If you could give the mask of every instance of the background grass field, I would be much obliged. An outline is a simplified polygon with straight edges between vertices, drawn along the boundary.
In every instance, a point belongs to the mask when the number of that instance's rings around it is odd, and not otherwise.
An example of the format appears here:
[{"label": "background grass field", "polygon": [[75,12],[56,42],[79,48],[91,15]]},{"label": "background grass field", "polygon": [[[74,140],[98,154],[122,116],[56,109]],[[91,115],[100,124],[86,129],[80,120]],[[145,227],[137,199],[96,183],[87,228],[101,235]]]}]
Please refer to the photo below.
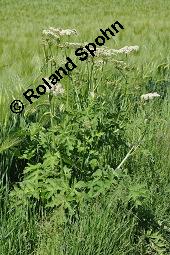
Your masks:
[{"label": "background grass field", "polygon": [[[68,1],[37,0],[33,1],[0,0],[0,124],[0,154],[1,188],[0,195],[1,199],[0,214],[0,255],[29,254],[46,255],[61,254],[75,255],[96,254],[116,255],[131,254],[170,254],[170,219],[169,215],[170,175],[170,119],[169,94],[170,90],[169,73],[170,60],[169,55],[170,2],[168,0],[146,1],[139,0],[105,1],[74,0]],[[133,145],[137,148],[115,175],[109,178],[113,178],[111,187],[106,191],[99,191],[99,195],[86,200],[79,205],[79,209],[74,211],[74,215],[70,215],[66,209],[66,219],[62,210],[54,206],[49,209],[33,196],[39,190],[34,191],[29,203],[15,207],[18,201],[17,197],[12,195],[14,184],[28,180],[24,170],[28,163],[35,165],[41,162],[42,153],[39,140],[34,140],[33,133],[40,132],[34,124],[38,123],[41,130],[41,137],[52,128],[59,128],[59,132],[65,131],[76,140],[81,133],[74,124],[74,118],[84,124],[90,115],[95,121],[95,114],[101,118],[102,127],[100,131],[106,133],[107,140],[111,142],[121,141],[120,148],[118,144],[116,154],[111,154],[110,159],[117,167]],[[9,106],[13,98],[23,100],[22,94],[29,86],[34,87],[40,84],[42,78],[45,74],[43,67],[44,61],[42,38],[42,30],[50,27],[75,28],[79,33],[71,42],[92,42],[100,33],[100,28],[105,29],[111,26],[117,19],[124,27],[115,37],[106,43],[107,47],[117,49],[125,46],[136,45],[140,46],[139,53],[117,59],[128,63],[129,71],[120,72],[111,64],[98,73],[98,98],[94,105],[92,101],[87,101],[85,92],[92,82],[87,82],[86,78],[89,74],[85,63],[79,63],[78,71],[73,74],[72,82],[67,78],[62,80],[68,95],[63,99],[57,99],[53,106],[53,114],[60,103],[66,103],[66,112],[56,119],[47,114],[47,96],[44,96],[30,107],[26,107],[26,114],[20,117],[10,112]],[[109,132],[110,124],[106,121],[112,114],[112,107],[115,108],[115,122],[122,131],[118,137]],[[139,97],[143,94],[157,91],[161,97],[150,102],[142,103]],[[21,156],[28,154],[37,148],[37,157],[21,160]],[[75,152],[70,150],[68,158],[74,161],[75,165],[79,170],[78,158],[75,162]],[[105,162],[107,155],[107,151],[103,151],[101,162]],[[22,201],[29,196],[25,188]],[[94,135],[92,127],[89,132],[90,137]],[[65,149],[66,145],[62,145],[61,154]],[[73,51],[69,50],[69,56],[73,56]],[[49,145],[50,153],[54,149]],[[63,158],[63,164],[69,165]],[[92,149],[97,153],[97,147]],[[104,167],[108,167],[108,160]],[[82,88],[76,86],[80,83]],[[13,196],[14,203],[10,201]],[[58,66],[62,66],[59,60]],[[47,69],[48,74],[52,73]],[[142,140],[138,142],[141,136]]]}]

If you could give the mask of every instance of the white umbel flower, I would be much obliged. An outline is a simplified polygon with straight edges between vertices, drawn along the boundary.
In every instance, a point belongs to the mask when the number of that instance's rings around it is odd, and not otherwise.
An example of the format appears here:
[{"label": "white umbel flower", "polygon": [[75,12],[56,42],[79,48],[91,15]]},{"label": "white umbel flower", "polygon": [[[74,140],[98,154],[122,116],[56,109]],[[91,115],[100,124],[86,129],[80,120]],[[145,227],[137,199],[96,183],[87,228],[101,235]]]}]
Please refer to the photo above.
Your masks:
[{"label": "white umbel flower", "polygon": [[114,49],[100,48],[96,48],[96,54],[94,54],[98,57],[110,57],[114,55],[116,54],[114,53],[116,53]]},{"label": "white umbel flower", "polygon": [[55,28],[51,27],[50,26],[49,31],[51,31],[56,34],[60,36],[66,36],[64,35],[68,36],[73,35],[77,35],[78,34],[76,30],[77,29],[64,29],[66,30],[59,28]]},{"label": "white umbel flower", "polygon": [[115,53],[123,53],[128,54],[132,52],[136,52],[139,51],[139,46],[135,45],[137,46],[126,46],[118,50],[115,50]]},{"label": "white umbel flower", "polygon": [[118,49],[109,49],[105,47],[101,48],[97,48],[96,50],[96,54],[95,55],[99,57],[111,57],[117,54],[128,54],[132,52],[137,52],[139,50],[139,46],[126,46],[122,48],[117,50]]},{"label": "white umbel flower", "polygon": [[64,30],[62,29],[59,34],[61,35],[59,36],[64,36],[64,35],[68,36],[73,35],[77,35],[78,34],[76,30],[74,29],[68,29]]},{"label": "white umbel flower", "polygon": [[42,32],[43,38],[44,36],[46,40],[49,39],[54,39],[56,40],[57,38],[57,41],[60,41],[60,38],[63,36],[67,36],[76,35],[78,34],[76,30],[74,29],[66,29],[66,30],[59,28],[55,28],[51,27],[48,29],[44,29]]},{"label": "white umbel flower", "polygon": [[150,100],[154,99],[152,98],[160,97],[160,95],[156,92],[152,92],[154,93],[150,93],[141,95],[141,99],[145,101]]},{"label": "white umbel flower", "polygon": [[50,30],[43,30],[42,32],[43,36],[49,37],[52,38],[59,39],[59,35],[56,33]]},{"label": "white umbel flower", "polygon": [[63,95],[64,93],[64,89],[61,83],[57,83],[56,85],[53,85],[52,89],[51,89],[54,96]]},{"label": "white umbel flower", "polygon": [[52,95],[56,96],[64,94],[64,89],[61,83],[58,83],[54,85],[50,83],[49,79],[47,78],[45,78],[51,86],[51,88],[50,90],[48,86],[46,86],[46,92],[49,93],[54,94]]}]

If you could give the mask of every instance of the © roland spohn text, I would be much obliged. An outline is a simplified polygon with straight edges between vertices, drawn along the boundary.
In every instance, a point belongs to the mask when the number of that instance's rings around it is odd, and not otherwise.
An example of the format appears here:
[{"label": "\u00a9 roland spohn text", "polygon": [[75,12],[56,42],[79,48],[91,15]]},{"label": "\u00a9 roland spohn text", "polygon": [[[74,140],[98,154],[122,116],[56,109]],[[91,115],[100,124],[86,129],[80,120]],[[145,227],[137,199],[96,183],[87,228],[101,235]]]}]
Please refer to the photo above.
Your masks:
[{"label": "\u00a9 roland spohn text", "polygon": [[[65,68],[61,67],[52,74],[49,76],[50,83],[44,78],[42,78],[44,84],[37,86],[36,91],[36,93],[33,89],[29,89],[23,93],[24,96],[29,102],[31,104],[33,103],[33,99],[38,99],[40,96],[45,94],[47,89],[51,89],[53,84],[54,85],[58,83],[64,76],[64,75],[68,75],[70,71],[72,71],[78,66],[68,57],[66,57],[67,63],[66,61]],[[111,28],[107,28],[106,30],[100,29],[102,35],[98,36],[93,43],[89,43],[85,46],[79,48],[75,50],[75,56],[79,57],[79,60],[83,61],[88,59],[89,55],[93,57],[95,56],[96,49],[96,45],[101,46],[105,44],[106,40],[110,40],[115,34],[119,32],[118,28],[120,29],[124,29],[124,28],[117,20],[115,23],[111,25]],[[15,113],[20,113],[23,109],[24,108],[23,103],[19,100],[15,100],[16,105],[16,101],[20,101],[18,106],[20,109]],[[14,101],[13,102],[10,107],[13,112],[15,112],[14,105],[13,106],[14,108],[12,109],[12,105]]]}]

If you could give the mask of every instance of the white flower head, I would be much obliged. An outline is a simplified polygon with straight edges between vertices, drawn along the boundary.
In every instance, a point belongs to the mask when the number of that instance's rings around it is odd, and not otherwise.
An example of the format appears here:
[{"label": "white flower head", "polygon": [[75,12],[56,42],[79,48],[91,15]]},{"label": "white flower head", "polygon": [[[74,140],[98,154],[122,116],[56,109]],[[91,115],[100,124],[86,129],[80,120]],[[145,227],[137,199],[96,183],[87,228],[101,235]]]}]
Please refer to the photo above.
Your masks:
[{"label": "white flower head", "polygon": [[57,39],[57,41],[61,41],[60,40],[61,37],[67,35],[65,36],[76,35],[78,34],[76,30],[74,29],[64,29],[66,30],[59,28],[55,28],[51,27],[48,29],[46,29],[42,31],[42,35],[46,38],[44,39]]},{"label": "white flower head", "polygon": [[94,54],[98,57],[110,57],[114,55],[115,55],[115,50],[113,49],[107,49],[106,47],[104,48],[96,48],[96,54]]},{"label": "white flower head", "polygon": [[64,35],[68,36],[73,35],[77,35],[78,34],[76,30],[77,29],[68,29],[64,30],[61,30],[60,32],[60,36],[64,36]]},{"label": "white flower head", "polygon": [[116,53],[123,53],[128,54],[132,52],[136,52],[139,51],[139,46],[135,45],[137,46],[126,46],[118,50],[115,50]]},{"label": "white flower head", "polygon": [[54,33],[58,34],[60,36],[66,36],[64,35],[68,36],[73,35],[77,35],[78,34],[76,30],[77,29],[64,29],[66,30],[59,28],[55,28],[51,27],[48,29]]},{"label": "white flower head", "polygon": [[49,38],[59,39],[59,35],[53,31],[49,30],[43,30],[42,33],[43,35]]},{"label": "white flower head", "polygon": [[152,92],[154,93],[150,93],[141,95],[141,99],[145,101],[150,100],[154,99],[152,98],[160,97],[160,95],[156,92]]},{"label": "white flower head", "polygon": [[62,95],[64,94],[64,89],[61,83],[58,83],[54,85],[50,83],[49,79],[48,78],[44,78],[47,80],[51,87],[51,90],[48,86],[44,85],[46,86],[46,91],[47,93],[51,93],[55,96]]},{"label": "white flower head", "polygon": [[108,49],[107,47],[97,48],[96,49],[95,55],[96,57],[109,58],[116,55],[121,53],[126,54],[128,54],[132,52],[137,52],[139,50],[139,46],[126,46],[118,50],[114,49]]},{"label": "white flower head", "polygon": [[53,85],[52,90],[54,96],[63,95],[64,93],[64,89],[61,83],[57,83],[56,85]]}]

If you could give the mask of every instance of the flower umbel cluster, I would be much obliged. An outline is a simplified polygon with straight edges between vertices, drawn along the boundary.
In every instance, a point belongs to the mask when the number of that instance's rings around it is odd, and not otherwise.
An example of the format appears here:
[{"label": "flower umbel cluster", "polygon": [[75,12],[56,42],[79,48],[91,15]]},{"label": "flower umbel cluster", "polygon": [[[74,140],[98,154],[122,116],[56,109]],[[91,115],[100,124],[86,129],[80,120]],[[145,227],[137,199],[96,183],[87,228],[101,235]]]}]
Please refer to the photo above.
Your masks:
[{"label": "flower umbel cluster", "polygon": [[101,48],[96,48],[96,52],[95,56],[100,57],[110,57],[114,55],[115,55],[115,50],[113,49],[109,49],[105,47]]},{"label": "flower umbel cluster", "polygon": [[155,98],[160,97],[160,95],[156,92],[152,92],[154,93],[150,93],[141,95],[141,99],[145,101],[154,99]]},{"label": "flower umbel cluster", "polygon": [[46,36],[51,36],[55,38],[59,38],[63,36],[67,36],[76,35],[78,34],[76,30],[77,29],[65,29],[65,30],[60,28],[56,28],[50,27],[49,29],[45,30],[42,31],[42,34]]},{"label": "flower umbel cluster", "polygon": [[136,52],[139,51],[139,46],[135,45],[137,46],[126,46],[118,50],[114,50],[116,54],[117,53],[123,53],[128,54],[132,52]]},{"label": "flower umbel cluster", "polygon": [[100,57],[111,57],[117,55],[115,54],[120,54],[120,53],[124,54],[128,54],[132,52],[136,52],[139,51],[139,46],[126,46],[122,48],[117,50],[118,49],[109,49],[106,47],[100,48],[96,48],[96,52],[95,56]]},{"label": "flower umbel cluster", "polygon": [[64,93],[64,89],[61,83],[58,83],[54,85],[50,83],[49,79],[47,78],[45,78],[49,83],[51,85],[51,89],[48,89],[50,88],[46,86],[46,92],[49,93],[50,93],[55,96],[63,95]]}]

